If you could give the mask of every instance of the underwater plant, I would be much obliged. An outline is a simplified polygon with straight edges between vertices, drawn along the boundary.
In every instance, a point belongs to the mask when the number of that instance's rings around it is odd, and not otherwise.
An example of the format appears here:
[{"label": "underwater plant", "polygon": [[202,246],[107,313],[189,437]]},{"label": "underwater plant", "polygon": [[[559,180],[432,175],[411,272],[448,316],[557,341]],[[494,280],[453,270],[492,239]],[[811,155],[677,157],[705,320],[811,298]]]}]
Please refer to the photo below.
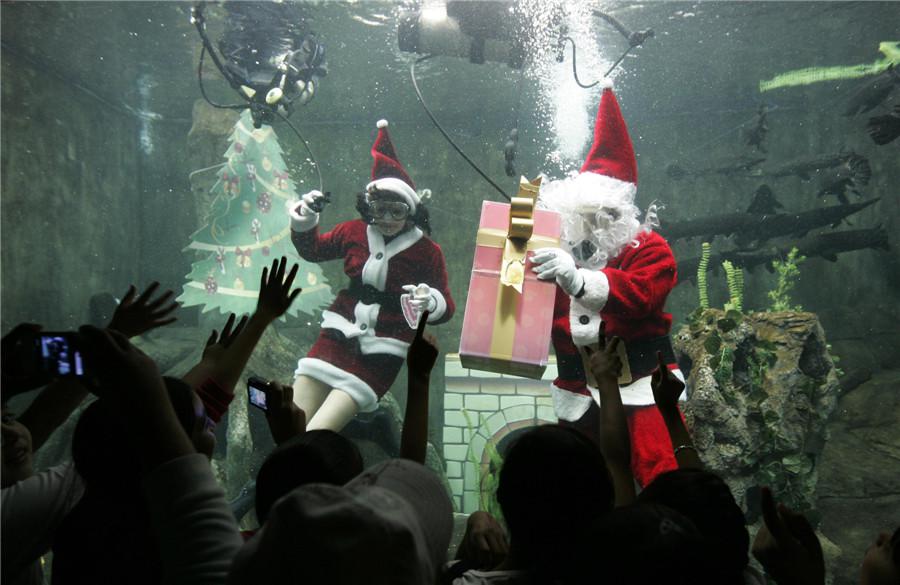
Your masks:
[{"label": "underwater plant", "polygon": [[776,288],[768,293],[768,297],[772,302],[768,312],[791,311],[803,311],[801,305],[791,305],[790,292],[794,287],[799,276],[799,265],[807,258],[799,254],[799,250],[795,247],[791,249],[785,260],[773,260],[772,266],[778,276],[778,280]]},{"label": "underwater plant", "polygon": [[709,309],[707,274],[711,247],[708,242],[703,242],[700,260],[698,265],[697,274],[697,283],[699,298],[699,305],[700,309]]},{"label": "underwater plant", "polygon": [[724,271],[725,271],[729,294],[729,301],[725,305],[725,312],[732,311],[742,312],[743,288],[743,269],[735,267],[730,261],[726,260],[722,264]]},{"label": "underwater plant", "polygon": [[[470,445],[467,454],[468,461],[474,468],[479,470],[480,475],[479,484],[479,509],[487,512],[499,521],[503,523],[503,514],[496,496],[499,483],[499,475],[504,460],[492,441],[487,441],[484,448],[488,455],[489,463],[486,469],[482,467],[480,458],[474,452],[471,446],[471,441],[476,432],[472,424],[468,411],[463,408],[462,413],[466,421]],[[483,414],[479,413],[479,428],[485,424]]]},{"label": "underwater plant", "polygon": [[880,42],[878,50],[885,56],[870,64],[861,64],[849,66],[813,67],[790,71],[777,75],[772,79],[759,82],[759,92],[764,92],[783,87],[807,85],[814,83],[833,80],[854,79],[879,74],[885,71],[892,65],[900,64],[900,42]]}]

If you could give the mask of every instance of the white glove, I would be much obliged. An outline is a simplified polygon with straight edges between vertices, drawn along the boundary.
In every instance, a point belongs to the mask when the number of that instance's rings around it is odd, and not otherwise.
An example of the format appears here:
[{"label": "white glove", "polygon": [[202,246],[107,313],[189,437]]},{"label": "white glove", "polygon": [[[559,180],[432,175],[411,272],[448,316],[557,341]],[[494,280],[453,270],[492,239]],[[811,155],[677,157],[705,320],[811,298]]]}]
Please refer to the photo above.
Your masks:
[{"label": "white glove", "polygon": [[421,283],[417,285],[405,285],[401,288],[411,297],[409,303],[420,315],[425,311],[433,312],[437,307],[437,301],[431,293],[431,289],[427,284]]},{"label": "white glove", "polygon": [[312,190],[301,196],[299,205],[295,205],[295,208],[300,216],[318,215],[311,207],[326,196],[318,190]]},{"label": "white glove", "polygon": [[531,259],[535,265],[533,269],[539,280],[550,280],[555,278],[558,285],[569,295],[574,295],[581,291],[585,280],[576,267],[574,259],[568,252],[558,248],[541,248],[536,250],[534,255]]}]

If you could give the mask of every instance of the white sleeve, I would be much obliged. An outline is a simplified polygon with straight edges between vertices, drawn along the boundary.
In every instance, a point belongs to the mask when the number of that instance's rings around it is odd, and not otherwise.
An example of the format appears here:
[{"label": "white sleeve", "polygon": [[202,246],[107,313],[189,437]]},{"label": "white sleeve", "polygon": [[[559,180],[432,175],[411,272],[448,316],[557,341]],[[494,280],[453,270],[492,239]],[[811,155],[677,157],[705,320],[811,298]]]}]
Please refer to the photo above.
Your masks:
[{"label": "white sleeve", "polygon": [[74,464],[68,462],[39,473],[3,489],[0,504],[4,537],[0,555],[0,565],[3,569],[4,581],[34,562],[50,548],[56,531],[65,517],[83,495],[83,483],[74,468]]},{"label": "white sleeve", "polygon": [[224,492],[215,479],[208,459],[203,454],[191,454],[167,462],[151,472],[143,481],[163,565],[163,585],[197,585],[225,583],[232,560],[242,545],[242,541],[237,523],[226,501]]}]

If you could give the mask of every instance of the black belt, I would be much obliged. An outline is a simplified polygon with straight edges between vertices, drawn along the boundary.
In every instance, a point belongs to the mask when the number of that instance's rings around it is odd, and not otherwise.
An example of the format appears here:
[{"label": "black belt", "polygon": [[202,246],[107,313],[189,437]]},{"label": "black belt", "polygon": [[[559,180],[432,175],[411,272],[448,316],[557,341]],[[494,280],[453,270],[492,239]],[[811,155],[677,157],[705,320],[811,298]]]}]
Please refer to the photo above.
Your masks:
[{"label": "black belt", "polygon": [[[676,363],[675,353],[669,335],[659,337],[625,342],[629,365],[633,380],[640,378],[651,373],[658,365],[656,352],[662,352],[664,363]],[[586,380],[582,359],[580,353],[572,355],[557,355],[557,365],[560,372],[570,372]]]},{"label": "black belt", "polygon": [[368,305],[375,304],[379,304],[384,308],[388,308],[400,311],[400,299],[399,295],[379,290],[371,284],[363,284],[361,281],[353,280],[347,290],[353,296],[363,303]]}]

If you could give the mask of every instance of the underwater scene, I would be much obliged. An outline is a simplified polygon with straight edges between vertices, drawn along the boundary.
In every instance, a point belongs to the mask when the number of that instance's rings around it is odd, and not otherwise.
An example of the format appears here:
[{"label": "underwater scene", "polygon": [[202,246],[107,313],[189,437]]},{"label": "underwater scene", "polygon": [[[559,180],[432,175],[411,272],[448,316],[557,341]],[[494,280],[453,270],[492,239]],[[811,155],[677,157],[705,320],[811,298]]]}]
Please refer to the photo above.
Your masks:
[{"label": "underwater scene", "polygon": [[[242,530],[261,526],[258,489],[273,450],[312,430],[336,431],[358,450],[364,468],[400,457],[422,461],[438,478],[453,507],[452,559],[475,513],[487,512],[508,532],[497,493],[510,447],[536,427],[560,424],[598,443],[618,489],[615,467],[621,462],[636,498],[663,472],[700,466],[726,482],[753,542],[775,513],[771,497],[807,522],[828,583],[900,583],[900,240],[900,32],[900,10],[895,2],[619,2],[540,0],[181,2],[38,2],[2,0],[2,84],[2,275],[4,508],[7,487],[76,457],[79,416],[90,411],[89,380],[104,378],[90,345],[104,327],[153,360],[168,384],[185,381],[202,404],[213,474]],[[40,555],[44,580],[73,567],[71,547]],[[18,440],[40,406],[52,403],[58,420]],[[775,584],[810,582],[790,579],[750,553],[749,564]],[[882,580],[867,575],[872,548],[888,550]],[[16,381],[39,371],[41,381],[19,388]],[[31,337],[12,348],[24,322]],[[4,550],[12,539],[4,510]],[[63,398],[46,394],[61,380]]]}]

